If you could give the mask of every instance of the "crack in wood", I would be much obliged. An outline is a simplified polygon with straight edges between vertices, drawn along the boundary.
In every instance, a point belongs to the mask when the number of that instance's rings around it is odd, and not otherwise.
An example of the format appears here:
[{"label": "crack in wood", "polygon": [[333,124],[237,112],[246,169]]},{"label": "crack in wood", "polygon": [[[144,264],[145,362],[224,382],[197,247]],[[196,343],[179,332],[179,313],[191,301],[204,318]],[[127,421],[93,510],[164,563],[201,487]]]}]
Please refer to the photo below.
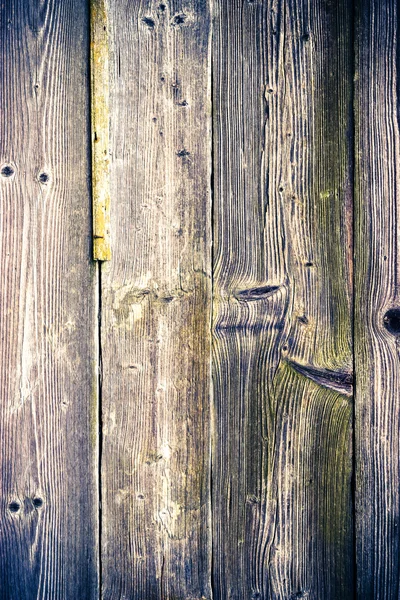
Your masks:
[{"label": "crack in wood", "polygon": [[303,365],[287,358],[286,362],[298,373],[310,379],[323,387],[331,389],[348,396],[353,396],[353,373],[346,371],[333,371],[328,369],[318,368],[308,365]]},{"label": "crack in wood", "polygon": [[277,291],[282,287],[278,285],[267,285],[265,286],[261,286],[239,291],[235,295],[236,299],[243,301],[253,301],[265,299]]}]

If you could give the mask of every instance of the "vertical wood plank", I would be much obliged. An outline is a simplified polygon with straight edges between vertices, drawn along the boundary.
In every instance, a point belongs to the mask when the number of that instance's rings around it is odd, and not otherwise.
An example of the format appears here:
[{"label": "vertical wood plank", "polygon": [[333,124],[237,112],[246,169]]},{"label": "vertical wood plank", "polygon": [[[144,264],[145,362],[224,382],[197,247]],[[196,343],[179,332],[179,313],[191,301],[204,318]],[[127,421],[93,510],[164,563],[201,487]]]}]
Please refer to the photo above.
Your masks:
[{"label": "vertical wood plank", "polygon": [[97,598],[97,468],[96,435],[97,428],[95,363],[96,357],[96,271],[90,260],[91,246],[90,204],[88,46],[88,15],[85,3],[73,0],[63,2],[10,0],[0,6],[0,96],[1,116],[0,157],[0,354],[0,595],[3,600]]},{"label": "vertical wood plank", "polygon": [[399,264],[399,203],[400,195],[398,166],[400,158],[399,119],[398,105],[399,99],[399,4],[394,0],[383,2],[369,0],[358,4],[356,94],[355,99],[357,139],[356,143],[355,250],[355,350],[356,388],[356,511],[358,598],[379,600],[398,598],[400,591],[399,522],[400,501],[399,480],[400,458],[399,451],[400,399],[399,338],[400,331]]},{"label": "vertical wood plank", "polygon": [[352,469],[352,317],[352,14],[350,1],[262,0],[215,0],[213,59],[214,220],[214,292],[213,329],[214,429],[212,459],[213,573],[214,599],[351,599],[353,588],[351,473]]},{"label": "vertical wood plank", "polygon": [[112,36],[111,135],[112,157],[111,166],[113,259],[102,267],[102,360],[103,364],[102,537],[103,596],[106,600],[188,598],[210,598],[209,504],[210,306],[211,259],[210,210],[210,10],[207,0],[142,1],[111,0],[110,21]]}]

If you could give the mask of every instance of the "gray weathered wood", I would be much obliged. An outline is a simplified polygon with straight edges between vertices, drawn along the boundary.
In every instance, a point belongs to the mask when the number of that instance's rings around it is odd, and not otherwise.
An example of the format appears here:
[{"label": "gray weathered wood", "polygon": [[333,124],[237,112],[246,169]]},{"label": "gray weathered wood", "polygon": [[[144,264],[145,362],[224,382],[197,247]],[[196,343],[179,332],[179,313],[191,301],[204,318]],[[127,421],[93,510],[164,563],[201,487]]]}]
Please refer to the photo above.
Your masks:
[{"label": "gray weathered wood", "polygon": [[400,464],[399,442],[400,414],[400,380],[399,355],[400,313],[385,313],[399,307],[399,190],[399,92],[399,5],[397,1],[367,0],[359,5],[356,44],[357,51],[355,108],[356,122],[355,248],[355,355],[356,377],[355,415],[356,451],[356,520],[358,597],[364,600],[387,600],[399,597],[400,589],[399,518],[400,504],[399,476]]},{"label": "gray weathered wood", "polygon": [[40,2],[11,0],[0,6],[0,101],[1,111],[0,162],[0,468],[0,597],[5,600],[97,598],[97,466],[96,433],[97,429],[95,365],[96,355],[96,271],[90,259],[91,245],[89,166],[88,22],[87,5],[77,0]]},{"label": "gray weathered wood", "polygon": [[213,49],[214,219],[214,277],[213,360],[214,395],[212,497],[214,598],[220,600],[313,598],[320,600],[352,598],[353,588],[351,477],[352,393],[351,273],[352,257],[352,76],[351,3],[346,0],[336,2],[216,0]]},{"label": "gray weathered wood", "polygon": [[210,598],[209,486],[210,326],[211,239],[210,230],[210,65],[209,54],[210,26],[209,5],[205,0],[163,2],[114,0],[110,1],[111,52],[111,130],[112,262],[102,265],[102,359],[103,363],[102,536],[103,597],[108,600],[135,599]]}]

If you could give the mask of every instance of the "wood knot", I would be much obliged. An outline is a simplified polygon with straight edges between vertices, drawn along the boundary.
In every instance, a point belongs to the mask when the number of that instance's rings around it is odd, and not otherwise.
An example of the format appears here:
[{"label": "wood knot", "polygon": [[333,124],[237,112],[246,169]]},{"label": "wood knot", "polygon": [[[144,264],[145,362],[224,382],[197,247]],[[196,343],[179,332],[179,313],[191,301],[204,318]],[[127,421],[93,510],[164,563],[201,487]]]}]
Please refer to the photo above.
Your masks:
[{"label": "wood knot", "polygon": [[400,334],[400,309],[396,308],[388,310],[384,316],[383,322],[385,327],[391,334],[396,336]]}]

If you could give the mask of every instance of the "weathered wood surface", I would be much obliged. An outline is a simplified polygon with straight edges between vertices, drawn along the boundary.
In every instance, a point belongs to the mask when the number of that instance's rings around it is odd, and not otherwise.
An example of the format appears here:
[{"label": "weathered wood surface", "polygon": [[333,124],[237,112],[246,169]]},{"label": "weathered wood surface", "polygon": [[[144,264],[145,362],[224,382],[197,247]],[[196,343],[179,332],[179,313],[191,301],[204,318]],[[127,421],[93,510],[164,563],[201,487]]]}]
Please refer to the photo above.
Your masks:
[{"label": "weathered wood surface", "polygon": [[97,598],[97,512],[96,390],[95,373],[96,349],[96,271],[91,259],[88,66],[88,17],[86,4],[77,0],[41,2],[10,0],[0,6],[0,54],[1,58],[0,213],[0,469],[0,597],[4,600]]},{"label": "weathered wood surface", "polygon": [[210,18],[208,2],[199,0],[164,2],[114,0],[110,1],[111,52],[111,174],[113,259],[102,267],[102,362],[103,366],[102,529],[103,597],[108,600],[210,598],[210,561],[209,418],[210,394],[211,205],[210,184],[211,157],[210,84]]},{"label": "weathered wood surface", "polygon": [[213,38],[214,256],[213,358],[214,393],[212,471],[213,574],[214,599],[351,599],[353,590],[351,473],[352,469],[352,337],[351,332],[352,196],[352,76],[351,3],[346,0],[306,2],[300,0],[251,2],[214,0],[215,13]]},{"label": "weathered wood surface", "polygon": [[[42,2],[10,0],[0,7],[1,105],[0,168],[0,332],[0,597],[6,600],[99,598],[106,600],[296,600],[390,599],[399,598],[399,339],[400,331],[398,245],[398,1],[358,1],[354,41],[351,0],[170,0],[110,0],[111,100],[111,155],[113,260],[101,266],[101,282],[91,258],[89,78],[89,6],[75,0]],[[355,419],[355,530],[351,489],[353,415]],[[101,485],[98,489],[98,403],[102,408]],[[353,365],[358,383],[353,407]]]},{"label": "weathered wood surface", "polygon": [[387,600],[399,597],[400,589],[399,519],[400,503],[399,477],[400,463],[399,447],[400,403],[399,336],[400,332],[399,293],[399,165],[399,55],[399,3],[394,0],[386,2],[367,0],[360,7],[357,24],[356,46],[357,50],[355,104],[356,126],[355,231],[355,350],[356,383],[355,413],[356,455],[356,528],[358,597],[367,600]]}]

